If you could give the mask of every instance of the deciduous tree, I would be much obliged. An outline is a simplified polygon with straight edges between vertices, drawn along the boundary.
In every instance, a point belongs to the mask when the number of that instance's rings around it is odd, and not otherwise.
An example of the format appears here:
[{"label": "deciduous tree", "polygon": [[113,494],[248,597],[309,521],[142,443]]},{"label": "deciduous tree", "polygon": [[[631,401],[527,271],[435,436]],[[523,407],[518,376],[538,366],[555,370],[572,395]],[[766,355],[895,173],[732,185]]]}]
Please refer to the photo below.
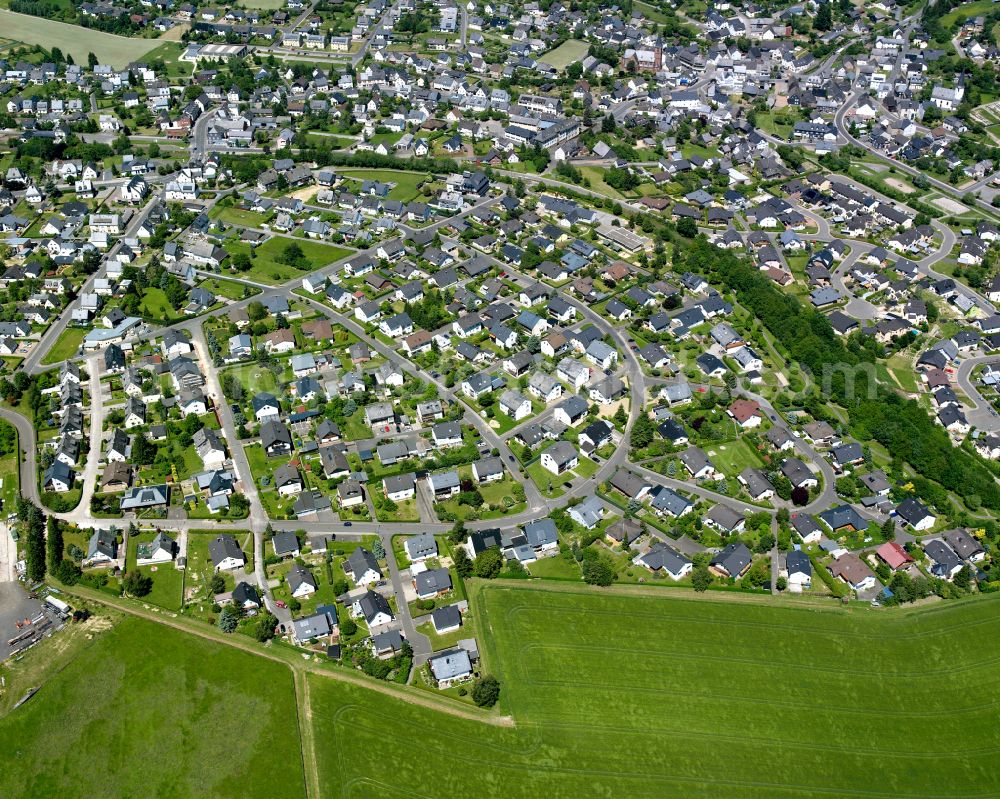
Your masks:
[{"label": "deciduous tree", "polygon": [[493,707],[499,699],[501,687],[499,681],[491,675],[485,675],[476,680],[473,686],[471,694],[476,705],[480,707]]}]

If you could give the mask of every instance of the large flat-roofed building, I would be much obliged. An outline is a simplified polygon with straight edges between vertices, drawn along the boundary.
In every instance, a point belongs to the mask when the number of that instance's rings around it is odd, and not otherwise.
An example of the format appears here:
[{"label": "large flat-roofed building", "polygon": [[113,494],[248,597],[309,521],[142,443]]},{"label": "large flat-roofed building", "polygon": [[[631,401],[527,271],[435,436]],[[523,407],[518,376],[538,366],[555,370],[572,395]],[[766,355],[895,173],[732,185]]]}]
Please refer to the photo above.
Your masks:
[{"label": "large flat-roofed building", "polygon": [[637,252],[641,250],[649,251],[652,247],[652,241],[648,238],[637,234],[632,231],[625,228],[613,226],[600,226],[597,232],[601,237],[615,245],[630,252]]},{"label": "large flat-roofed building", "polygon": [[180,60],[192,62],[208,59],[228,60],[232,58],[240,58],[248,54],[249,48],[242,44],[210,44],[203,45],[191,44],[180,58]]}]

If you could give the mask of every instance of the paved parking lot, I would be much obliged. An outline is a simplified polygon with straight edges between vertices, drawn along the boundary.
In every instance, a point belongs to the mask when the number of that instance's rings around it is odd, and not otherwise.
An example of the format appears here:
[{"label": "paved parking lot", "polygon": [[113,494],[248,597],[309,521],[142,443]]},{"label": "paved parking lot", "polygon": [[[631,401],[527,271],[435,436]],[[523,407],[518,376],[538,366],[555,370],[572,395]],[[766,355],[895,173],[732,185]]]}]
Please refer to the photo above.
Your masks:
[{"label": "paved parking lot", "polygon": [[6,659],[13,651],[7,642],[19,632],[15,622],[36,616],[41,607],[41,601],[30,598],[21,585],[16,582],[0,582],[0,660]]}]

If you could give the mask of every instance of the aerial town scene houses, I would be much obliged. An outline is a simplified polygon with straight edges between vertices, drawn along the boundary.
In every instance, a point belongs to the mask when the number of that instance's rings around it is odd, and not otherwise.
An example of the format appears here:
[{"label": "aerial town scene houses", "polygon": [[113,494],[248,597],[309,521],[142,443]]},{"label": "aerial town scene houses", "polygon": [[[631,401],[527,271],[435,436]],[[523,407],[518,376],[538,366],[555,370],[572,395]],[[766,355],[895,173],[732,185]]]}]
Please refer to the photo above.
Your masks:
[{"label": "aerial town scene houses", "polygon": [[[0,578],[14,590],[3,657],[42,656],[84,616],[150,614],[253,651],[295,653],[303,664],[455,710],[516,721],[516,671],[501,672],[506,631],[491,598],[517,586],[541,606],[560,593],[593,597],[719,597],[769,609],[812,607],[884,618],[990,601],[1000,526],[1000,48],[1000,13],[983,3],[633,3],[340,1],[205,5],[167,0],[130,5],[75,3],[59,13],[95,50],[17,40],[0,49],[0,181]],[[101,33],[150,46],[133,57],[101,50]],[[13,0],[8,15],[42,25],[47,10]]]}]

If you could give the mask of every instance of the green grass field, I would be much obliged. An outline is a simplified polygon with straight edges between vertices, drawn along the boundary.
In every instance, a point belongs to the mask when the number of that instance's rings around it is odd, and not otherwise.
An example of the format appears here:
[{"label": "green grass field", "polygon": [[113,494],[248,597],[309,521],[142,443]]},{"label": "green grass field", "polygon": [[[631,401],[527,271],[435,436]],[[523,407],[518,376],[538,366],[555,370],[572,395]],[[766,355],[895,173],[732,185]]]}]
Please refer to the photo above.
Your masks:
[{"label": "green grass field", "polygon": [[154,530],[145,530],[138,535],[130,537],[127,556],[127,570],[137,569],[142,573],[151,577],[153,581],[152,588],[149,594],[143,598],[145,602],[172,611],[180,610],[183,603],[184,572],[176,568],[172,562],[140,566],[136,566],[137,548],[139,543],[152,541],[156,534]]},{"label": "green grass field", "polygon": [[54,364],[62,362],[77,355],[86,333],[85,329],[77,327],[67,327],[58,337],[50,350],[42,358],[42,364]]},{"label": "green grass field", "polygon": [[171,304],[163,290],[157,287],[147,287],[143,293],[143,297],[140,308],[142,314],[146,319],[171,321],[182,315]]},{"label": "green grass field", "polygon": [[243,299],[247,291],[246,297],[260,293],[260,289],[240,283],[222,278],[210,278],[200,282],[200,286],[212,292],[218,297],[223,297],[234,300]]},{"label": "green grass field", "polygon": [[597,166],[583,166],[579,168],[581,172],[590,182],[590,188],[599,193],[614,199],[619,199],[625,196],[604,182],[603,177],[606,171],[602,168]]},{"label": "green grass field", "polygon": [[321,713],[314,712],[321,785],[340,785],[340,797],[461,794],[484,797],[573,796],[768,797],[908,797],[996,795],[1000,782],[991,761],[1000,740],[993,707],[998,694],[993,651],[1000,627],[995,599],[943,605],[907,612],[695,600],[689,595],[640,598],[575,589],[538,591],[494,584],[472,595],[488,670],[502,679],[502,712],[513,714],[514,728],[488,726],[405,704],[371,692],[313,678],[310,693]]},{"label": "green grass field", "polygon": [[0,456],[0,479],[2,483],[0,487],[0,497],[3,501],[3,507],[12,509],[20,493],[19,474],[19,446],[16,430],[10,423],[4,420],[0,420],[0,428],[10,428],[14,435],[14,449],[8,454]]},{"label": "green grass field", "polygon": [[120,68],[141,58],[160,44],[156,39],[128,38],[38,17],[15,13],[5,9],[0,9],[0,25],[4,38],[28,44],[36,44],[47,48],[58,47],[67,55],[72,55],[76,63],[86,64],[89,52],[95,53],[101,62]]},{"label": "green grass field", "polygon": [[547,52],[538,59],[549,64],[557,69],[563,70],[571,63],[582,60],[587,54],[588,50],[588,44],[584,41],[569,39],[557,47]]},{"label": "green grass field", "polygon": [[193,66],[190,62],[180,61],[179,57],[183,54],[186,48],[185,43],[161,39],[159,44],[146,54],[145,58],[150,61],[161,60],[166,68],[169,75],[190,75],[193,71]]},{"label": "green grass field", "polygon": [[[31,701],[0,720],[0,740],[5,762],[2,794],[8,797],[168,796],[173,797],[301,797],[305,793],[292,676],[287,667],[150,622],[128,618],[84,648],[78,656],[48,681]],[[31,687],[14,683],[19,693]]]},{"label": "green grass field", "polygon": [[956,29],[968,18],[987,14],[995,8],[993,0],[976,0],[976,2],[972,2],[960,5],[955,7],[946,14],[942,15],[939,20],[940,25],[946,30]]},{"label": "green grass field", "polygon": [[357,181],[370,180],[396,184],[389,192],[388,197],[405,202],[413,200],[420,195],[416,185],[428,179],[428,174],[398,170],[374,170],[342,169],[337,172],[345,178]]},{"label": "green grass field", "polygon": [[665,22],[669,20],[663,13],[650,4],[642,2],[636,2],[636,7],[646,18],[653,22]]},{"label": "green grass field", "polygon": [[741,438],[736,440],[714,445],[705,449],[713,463],[728,477],[735,477],[746,468],[758,468],[763,464],[758,456],[754,453],[746,440]]},{"label": "green grass field", "polygon": [[246,364],[230,368],[228,372],[235,375],[251,396],[263,391],[273,393],[278,391],[278,382],[273,372],[256,364]]},{"label": "green grass field", "polygon": [[[301,277],[316,269],[326,266],[351,254],[353,250],[306,239],[292,239],[275,235],[257,248],[251,269],[242,276],[252,280],[274,284]],[[278,259],[288,245],[293,243],[298,244],[308,262],[306,268],[298,269],[279,262]],[[250,246],[241,242],[228,242],[225,248],[234,255],[241,251],[250,253]]]},{"label": "green grass field", "polygon": [[225,222],[231,225],[256,228],[262,226],[268,220],[268,215],[253,211],[238,208],[231,206],[216,205],[208,212],[211,219],[221,219]]},{"label": "green grass field", "polygon": [[[296,693],[287,666],[134,617],[92,637],[74,627],[5,670],[4,709],[29,687],[42,686],[30,703],[0,718],[0,749],[5,755],[3,796],[303,797],[303,763],[322,797],[472,796],[485,797],[581,796],[794,798],[825,797],[988,797],[1000,794],[993,758],[1000,744],[994,709],[1000,692],[994,670],[1000,630],[1000,595],[901,610],[687,593],[629,587],[611,592],[577,586],[469,581],[471,611],[465,631],[477,634],[484,669],[502,680],[499,710],[475,719],[455,703],[430,706],[435,691],[408,689],[411,701],[311,673],[305,675],[309,691]],[[295,670],[314,668],[293,658],[287,662]]]}]

